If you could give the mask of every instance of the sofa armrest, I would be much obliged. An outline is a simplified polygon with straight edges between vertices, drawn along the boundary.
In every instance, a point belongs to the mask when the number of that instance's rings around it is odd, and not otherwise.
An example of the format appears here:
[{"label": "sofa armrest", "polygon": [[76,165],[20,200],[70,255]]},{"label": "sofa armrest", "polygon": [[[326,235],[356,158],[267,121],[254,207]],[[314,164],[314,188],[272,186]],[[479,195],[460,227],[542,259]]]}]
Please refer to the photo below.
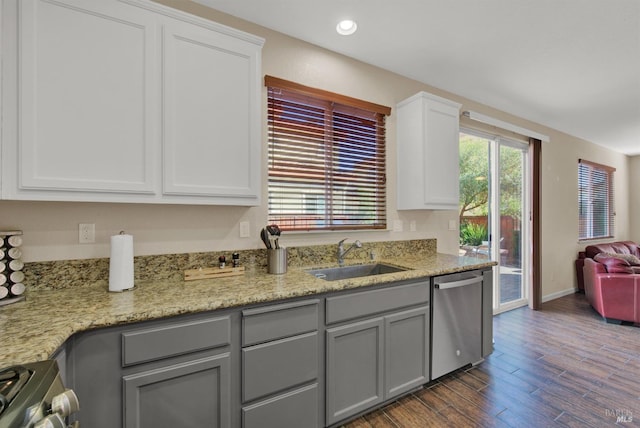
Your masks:
[{"label": "sofa armrest", "polygon": [[609,287],[617,286],[618,287],[632,287],[639,283],[640,283],[640,275],[620,273],[599,273],[597,275],[599,279],[600,286],[604,288]]},{"label": "sofa armrest", "polygon": [[584,281],[584,290],[587,298],[593,306],[594,304],[594,296],[599,292],[601,276],[608,274],[604,265],[595,261],[589,257],[583,260],[584,265],[583,269]]}]

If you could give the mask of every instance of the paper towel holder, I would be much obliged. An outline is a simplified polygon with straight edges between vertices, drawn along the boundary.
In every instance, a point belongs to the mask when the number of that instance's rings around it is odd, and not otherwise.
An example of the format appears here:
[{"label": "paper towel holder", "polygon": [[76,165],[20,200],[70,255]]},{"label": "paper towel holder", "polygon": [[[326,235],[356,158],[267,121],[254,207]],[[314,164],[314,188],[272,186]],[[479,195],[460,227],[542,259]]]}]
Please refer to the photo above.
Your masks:
[{"label": "paper towel holder", "polygon": [[125,289],[112,290],[110,289],[107,291],[110,293],[124,293],[129,291],[133,291],[138,287],[134,284],[133,286]]},{"label": "paper towel holder", "polygon": [[[113,239],[119,236],[127,235],[123,229],[116,235],[112,236],[112,251],[109,264],[109,284],[108,291],[112,293],[118,293],[135,290],[136,286],[134,280],[134,270],[133,247],[132,242],[129,243],[130,247],[130,256],[126,258],[125,263],[127,267],[129,278],[125,279],[127,285],[120,284],[116,282],[112,283],[112,277],[115,272],[113,268],[113,259],[114,255],[113,250]],[[122,275],[122,273],[118,271],[118,275]]]}]

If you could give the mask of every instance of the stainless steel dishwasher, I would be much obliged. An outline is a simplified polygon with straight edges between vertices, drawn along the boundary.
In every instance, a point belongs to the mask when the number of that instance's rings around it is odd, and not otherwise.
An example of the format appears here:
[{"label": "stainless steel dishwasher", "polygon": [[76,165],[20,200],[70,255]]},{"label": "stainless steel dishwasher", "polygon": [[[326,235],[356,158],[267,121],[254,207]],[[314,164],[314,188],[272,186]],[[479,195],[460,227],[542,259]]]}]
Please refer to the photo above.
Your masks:
[{"label": "stainless steel dishwasher", "polygon": [[483,275],[482,271],[471,271],[454,274],[432,277],[432,357],[431,378],[435,379],[464,366],[482,361],[482,289]]}]

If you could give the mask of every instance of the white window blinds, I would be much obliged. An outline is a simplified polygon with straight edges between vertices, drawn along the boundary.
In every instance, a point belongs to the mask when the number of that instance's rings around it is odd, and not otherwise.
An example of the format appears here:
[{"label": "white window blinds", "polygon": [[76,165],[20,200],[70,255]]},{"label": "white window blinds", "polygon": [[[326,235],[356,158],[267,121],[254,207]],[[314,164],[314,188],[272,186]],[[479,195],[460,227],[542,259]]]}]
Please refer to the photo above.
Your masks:
[{"label": "white window blinds", "polygon": [[580,159],[578,167],[579,171],[578,183],[579,187],[579,239],[583,240],[607,238],[612,238],[614,234],[614,186],[613,175],[615,168]]}]

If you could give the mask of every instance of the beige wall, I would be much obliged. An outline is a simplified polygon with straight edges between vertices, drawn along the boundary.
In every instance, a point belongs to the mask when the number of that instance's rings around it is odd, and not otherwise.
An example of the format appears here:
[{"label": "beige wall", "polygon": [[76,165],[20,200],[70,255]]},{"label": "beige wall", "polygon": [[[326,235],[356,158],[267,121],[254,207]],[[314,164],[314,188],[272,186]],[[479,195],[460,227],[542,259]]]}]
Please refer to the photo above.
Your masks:
[{"label": "beige wall", "polygon": [[629,162],[627,156],[603,148],[599,146],[560,134],[550,133],[552,142],[543,146],[542,157],[542,217],[541,221],[542,233],[542,274],[543,296],[550,296],[560,294],[575,283],[574,261],[578,251],[584,249],[585,244],[578,242],[578,200],[577,171],[578,159],[582,158],[615,167],[616,171],[614,176],[615,190],[615,239],[629,239],[629,193],[628,188]]},{"label": "beige wall", "polygon": [[640,191],[639,193],[640,185],[640,155],[629,158],[629,191],[630,211],[629,209],[630,217],[630,239],[636,242],[640,242]]},{"label": "beige wall", "polygon": [[[174,6],[265,38],[263,53],[263,73],[381,104],[394,108],[388,120],[388,217],[390,226],[396,220],[403,220],[404,232],[387,231],[342,233],[287,234],[280,239],[285,246],[332,243],[346,236],[365,241],[400,240],[418,238],[437,238],[439,252],[457,253],[458,232],[448,230],[448,220],[458,220],[456,211],[397,211],[395,197],[396,175],[395,104],[422,89],[463,103],[463,110],[474,110],[550,136],[553,142],[543,145],[542,200],[543,255],[542,264],[543,296],[555,296],[574,288],[573,260],[579,247],[577,240],[577,159],[581,157],[614,166],[618,169],[616,183],[618,237],[627,238],[629,234],[628,207],[628,162],[627,157],[547,128],[473,102],[457,95],[448,93],[359,62],[183,0],[157,0],[161,3]],[[259,207],[159,206],[135,204],[58,203],[0,201],[0,228],[9,227],[22,229],[25,234],[25,261],[37,261],[82,258],[107,257],[109,253],[109,236],[123,229],[134,235],[136,255],[261,248],[258,232],[265,224],[267,216],[266,203]],[[96,223],[96,245],[77,244],[78,223]],[[250,221],[252,238],[239,238],[239,221]],[[416,221],[417,232],[408,232],[410,221]],[[263,125],[263,141],[266,141],[266,121]],[[263,193],[267,194],[265,178]],[[266,110],[266,90],[263,101]]]}]

